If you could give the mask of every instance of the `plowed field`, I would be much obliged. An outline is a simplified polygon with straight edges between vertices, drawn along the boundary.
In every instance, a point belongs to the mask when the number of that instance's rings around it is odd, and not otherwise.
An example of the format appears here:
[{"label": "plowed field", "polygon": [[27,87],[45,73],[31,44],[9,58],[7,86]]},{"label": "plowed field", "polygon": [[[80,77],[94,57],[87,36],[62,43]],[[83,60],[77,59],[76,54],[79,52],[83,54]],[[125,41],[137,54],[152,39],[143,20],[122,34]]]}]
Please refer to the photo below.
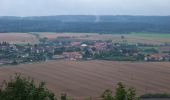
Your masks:
[{"label": "plowed field", "polygon": [[47,87],[58,95],[63,92],[65,92],[74,97],[78,97],[82,98],[90,96],[95,97],[100,96],[101,93],[106,89],[112,89],[114,90],[116,84],[120,81],[124,83],[128,86],[132,86],[136,88],[138,96],[139,95],[147,93],[170,92],[170,63],[168,62],[125,62],[105,61],[101,61],[97,60],[95,61],[51,61],[39,63],[31,64],[25,64],[14,66],[4,66],[0,68],[0,78],[1,82],[4,79],[8,79],[10,75],[13,75],[13,73],[18,72],[31,77],[38,81],[43,81],[47,82]]}]

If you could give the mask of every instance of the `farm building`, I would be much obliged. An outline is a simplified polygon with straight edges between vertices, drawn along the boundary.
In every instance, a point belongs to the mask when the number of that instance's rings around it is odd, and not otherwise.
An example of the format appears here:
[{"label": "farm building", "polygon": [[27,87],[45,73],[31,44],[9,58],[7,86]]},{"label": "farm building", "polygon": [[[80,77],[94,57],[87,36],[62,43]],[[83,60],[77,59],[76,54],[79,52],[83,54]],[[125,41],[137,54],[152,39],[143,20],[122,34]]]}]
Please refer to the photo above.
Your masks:
[{"label": "farm building", "polygon": [[165,61],[170,60],[170,55],[164,54],[150,54],[145,56],[145,61]]},{"label": "farm building", "polygon": [[69,59],[72,60],[82,59],[83,57],[81,53],[77,52],[64,52],[63,55],[64,57]]}]

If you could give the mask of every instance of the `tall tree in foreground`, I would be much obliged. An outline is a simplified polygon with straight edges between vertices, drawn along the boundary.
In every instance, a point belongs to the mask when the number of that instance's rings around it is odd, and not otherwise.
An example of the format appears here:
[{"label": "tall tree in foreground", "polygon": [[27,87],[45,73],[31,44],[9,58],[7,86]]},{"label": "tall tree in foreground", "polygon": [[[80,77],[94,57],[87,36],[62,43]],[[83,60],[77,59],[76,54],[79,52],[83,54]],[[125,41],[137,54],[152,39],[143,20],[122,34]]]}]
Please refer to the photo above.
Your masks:
[{"label": "tall tree in foreground", "polygon": [[105,90],[101,97],[104,99],[102,100],[113,100],[114,98],[112,94],[112,91],[108,89],[109,90]]},{"label": "tall tree in foreground", "polygon": [[136,97],[136,92],[134,88],[125,89],[127,88],[120,82],[117,84],[116,93],[115,91],[115,95],[114,97],[111,90],[105,90],[103,94],[102,95],[103,100],[138,100],[140,99]]},{"label": "tall tree in foreground", "polygon": [[124,85],[123,85],[120,81],[117,85],[115,97],[115,100],[126,100],[127,96],[126,95],[127,93]]},{"label": "tall tree in foreground", "polygon": [[14,78],[13,78],[9,81],[4,83],[0,89],[0,100],[56,100],[55,97],[54,93],[53,93],[47,89],[46,90],[45,84],[46,83],[42,82],[38,85],[35,84],[34,80],[30,79],[31,78],[26,78],[20,75],[21,74],[16,74]]},{"label": "tall tree in foreground", "polygon": [[130,100],[135,100],[136,98],[135,99],[136,94],[136,90],[133,88],[129,88],[127,92],[127,99]]}]

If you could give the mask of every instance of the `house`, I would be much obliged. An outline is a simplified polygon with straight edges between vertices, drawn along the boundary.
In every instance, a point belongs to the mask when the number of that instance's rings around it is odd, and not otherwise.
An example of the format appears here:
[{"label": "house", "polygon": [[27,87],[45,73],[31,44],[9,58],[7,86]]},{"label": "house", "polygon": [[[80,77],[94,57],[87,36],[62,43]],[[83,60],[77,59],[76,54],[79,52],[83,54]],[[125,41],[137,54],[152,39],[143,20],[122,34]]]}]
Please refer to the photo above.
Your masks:
[{"label": "house", "polygon": [[81,44],[81,42],[71,42],[71,46],[80,46]]},{"label": "house", "polygon": [[53,54],[52,59],[63,59],[66,58],[62,55],[54,55]]},{"label": "house", "polygon": [[81,53],[79,52],[64,52],[63,55],[64,57],[70,59],[71,60],[76,59],[74,60],[80,59],[84,58],[83,57]]},{"label": "house", "polygon": [[106,43],[104,42],[98,42],[96,43],[95,43],[93,47],[94,47],[99,50],[107,49],[106,48]]},{"label": "house", "polygon": [[87,44],[82,44],[81,47],[87,47]]},{"label": "house", "polygon": [[144,59],[146,61],[160,61],[169,60],[169,55],[163,54],[148,54],[150,55],[146,55]]}]

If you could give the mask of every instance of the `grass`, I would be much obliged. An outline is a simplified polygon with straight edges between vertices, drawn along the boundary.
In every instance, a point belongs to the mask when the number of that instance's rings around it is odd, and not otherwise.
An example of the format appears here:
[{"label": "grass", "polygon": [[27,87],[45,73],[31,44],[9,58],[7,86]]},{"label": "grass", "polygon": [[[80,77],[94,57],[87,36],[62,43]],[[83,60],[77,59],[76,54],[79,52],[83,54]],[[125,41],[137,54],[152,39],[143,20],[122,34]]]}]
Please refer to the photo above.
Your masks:
[{"label": "grass", "polygon": [[154,49],[158,50],[160,48],[157,46],[151,47],[153,46],[149,47],[141,46],[143,47],[139,47],[139,49],[143,50],[150,49]]},{"label": "grass", "polygon": [[133,32],[134,33],[128,34],[131,35],[140,36],[148,38],[170,38],[170,34],[166,33],[151,33],[141,32],[137,33]]}]

